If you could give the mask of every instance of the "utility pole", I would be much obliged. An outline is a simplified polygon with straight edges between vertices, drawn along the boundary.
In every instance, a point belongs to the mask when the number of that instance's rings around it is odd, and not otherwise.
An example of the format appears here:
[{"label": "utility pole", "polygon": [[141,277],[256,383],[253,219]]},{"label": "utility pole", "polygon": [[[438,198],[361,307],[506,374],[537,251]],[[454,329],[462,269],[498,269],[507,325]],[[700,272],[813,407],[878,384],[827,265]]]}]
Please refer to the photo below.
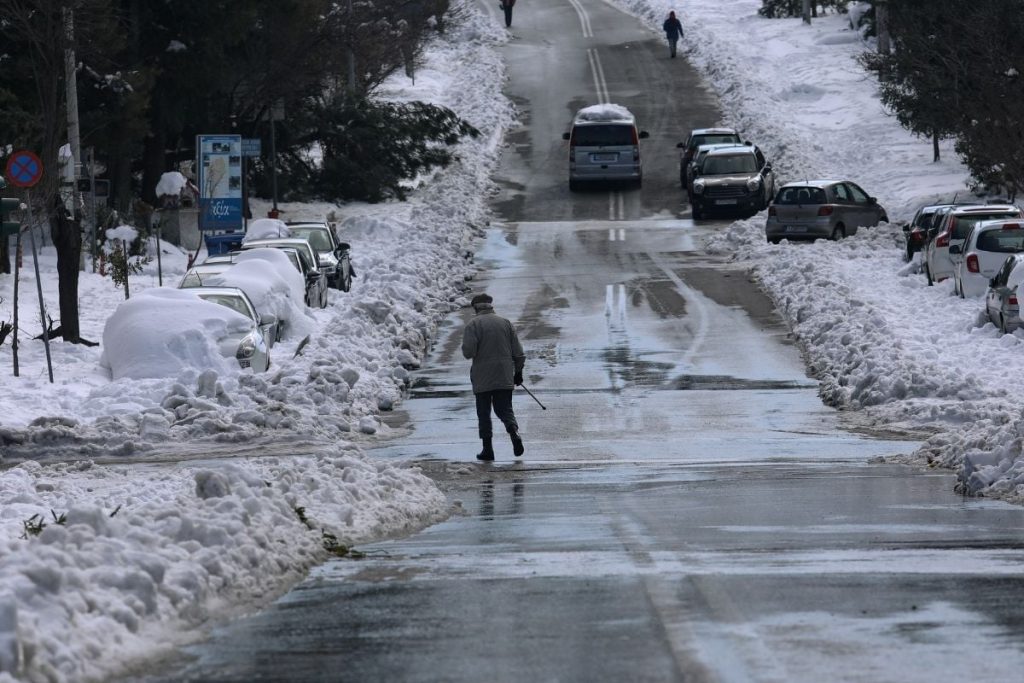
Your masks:
[{"label": "utility pole", "polygon": [[802,17],[803,23],[807,24],[811,24],[811,0],[803,0],[802,5]]},{"label": "utility pole", "polygon": [[[65,78],[66,82],[66,104],[68,124],[68,138],[71,151],[72,183],[68,200],[71,204],[69,208],[76,224],[80,226],[81,218],[78,184],[81,173],[80,137],[77,94],[77,68],[74,46],[74,24],[73,9],[66,7],[62,10],[67,44],[64,53]],[[85,252],[81,249],[79,270],[85,271]]]},{"label": "utility pole", "polygon": [[348,62],[348,93],[350,97],[354,96],[356,91],[356,84],[355,61],[354,49],[352,45],[354,26],[354,17],[353,4],[352,0],[347,0],[347,3],[349,36],[347,52]]}]

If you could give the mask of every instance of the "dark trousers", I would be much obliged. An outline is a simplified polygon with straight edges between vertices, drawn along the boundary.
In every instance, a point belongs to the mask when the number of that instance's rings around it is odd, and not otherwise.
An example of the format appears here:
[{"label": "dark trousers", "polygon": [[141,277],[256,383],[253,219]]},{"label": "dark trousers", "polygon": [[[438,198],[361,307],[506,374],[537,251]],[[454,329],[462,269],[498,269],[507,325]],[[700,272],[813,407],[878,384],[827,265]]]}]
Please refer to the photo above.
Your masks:
[{"label": "dark trousers", "polygon": [[509,433],[518,432],[518,427],[513,410],[512,403],[513,389],[483,392],[475,394],[479,429],[479,435],[481,439],[492,439],[491,411],[492,407],[495,415],[500,419]]}]

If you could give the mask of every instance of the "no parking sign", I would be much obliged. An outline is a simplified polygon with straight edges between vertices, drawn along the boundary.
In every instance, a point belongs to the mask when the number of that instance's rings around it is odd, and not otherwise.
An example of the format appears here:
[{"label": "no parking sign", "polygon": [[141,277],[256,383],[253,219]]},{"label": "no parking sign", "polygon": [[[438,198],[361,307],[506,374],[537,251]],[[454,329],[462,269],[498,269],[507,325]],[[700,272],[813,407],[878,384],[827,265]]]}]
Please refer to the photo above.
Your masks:
[{"label": "no parking sign", "polygon": [[6,167],[5,175],[14,187],[29,188],[35,186],[41,178],[43,173],[43,164],[37,155],[30,151],[22,150],[13,153],[9,158]]}]

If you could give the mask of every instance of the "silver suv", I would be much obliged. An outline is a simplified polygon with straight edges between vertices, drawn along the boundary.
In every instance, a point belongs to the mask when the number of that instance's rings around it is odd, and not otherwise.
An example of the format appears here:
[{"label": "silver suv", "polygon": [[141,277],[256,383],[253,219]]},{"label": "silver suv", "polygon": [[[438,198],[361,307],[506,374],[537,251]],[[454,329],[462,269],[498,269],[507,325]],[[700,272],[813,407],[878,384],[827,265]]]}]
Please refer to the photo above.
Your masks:
[{"label": "silver suv", "polygon": [[571,131],[563,134],[563,139],[569,141],[569,190],[578,191],[582,182],[605,181],[629,181],[639,186],[642,182],[642,168],[639,140],[650,136],[637,128],[635,117],[623,106],[612,104],[601,104],[579,109],[573,120]]}]

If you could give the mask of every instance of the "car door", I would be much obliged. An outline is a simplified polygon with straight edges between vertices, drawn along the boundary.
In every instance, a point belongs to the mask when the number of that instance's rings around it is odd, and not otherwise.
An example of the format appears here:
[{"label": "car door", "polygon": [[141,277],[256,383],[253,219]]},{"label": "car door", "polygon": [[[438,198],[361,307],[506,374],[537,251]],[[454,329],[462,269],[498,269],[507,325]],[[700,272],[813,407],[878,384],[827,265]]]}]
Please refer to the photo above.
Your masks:
[{"label": "car door", "polygon": [[860,219],[857,208],[853,201],[848,185],[845,183],[838,183],[832,186],[833,202],[836,208],[835,210],[836,218],[832,219],[834,224],[842,223],[845,230],[845,235],[850,236],[855,234],[860,224]]},{"label": "car door", "polygon": [[880,220],[882,211],[877,202],[872,201],[870,197],[864,190],[854,183],[850,182],[843,183],[847,189],[856,219],[856,223],[858,227],[872,227],[878,224]]},{"label": "car door", "polygon": [[758,168],[760,170],[764,195],[763,203],[766,207],[775,194],[775,190],[774,173],[771,166],[767,161],[761,150],[755,146],[754,150]]}]

